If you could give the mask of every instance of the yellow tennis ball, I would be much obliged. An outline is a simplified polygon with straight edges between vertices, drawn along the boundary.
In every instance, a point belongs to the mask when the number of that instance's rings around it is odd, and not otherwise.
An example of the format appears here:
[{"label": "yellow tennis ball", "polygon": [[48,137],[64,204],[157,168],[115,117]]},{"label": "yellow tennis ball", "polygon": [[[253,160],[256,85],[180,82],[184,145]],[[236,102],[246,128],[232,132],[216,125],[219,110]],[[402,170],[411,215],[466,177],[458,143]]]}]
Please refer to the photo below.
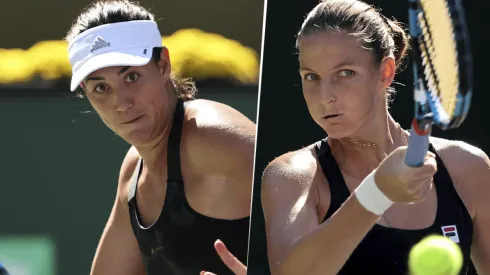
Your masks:
[{"label": "yellow tennis ball", "polygon": [[462,267],[463,261],[462,253],[460,247],[448,238],[440,235],[432,235],[425,238],[415,245],[412,248],[409,255],[409,267],[412,275],[455,275],[459,273]]}]

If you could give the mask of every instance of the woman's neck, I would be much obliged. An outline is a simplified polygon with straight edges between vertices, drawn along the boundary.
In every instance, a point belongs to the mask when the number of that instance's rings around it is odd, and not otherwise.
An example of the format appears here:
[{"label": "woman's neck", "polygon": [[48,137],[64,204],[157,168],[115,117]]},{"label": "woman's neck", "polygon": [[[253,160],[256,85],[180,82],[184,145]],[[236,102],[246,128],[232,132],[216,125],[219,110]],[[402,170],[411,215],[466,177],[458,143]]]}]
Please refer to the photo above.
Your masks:
[{"label": "woman's neck", "polygon": [[336,158],[343,161],[347,160],[356,159],[371,166],[376,167],[384,158],[398,147],[407,145],[408,138],[406,133],[396,121],[392,118],[390,114],[386,112],[383,119],[374,119],[369,123],[363,127],[353,135],[348,137],[337,139],[332,139],[330,143],[334,151],[340,153]]},{"label": "woman's neck", "polygon": [[159,177],[163,173],[165,173],[165,169],[161,169],[166,162],[168,143],[171,130],[173,123],[176,110],[177,96],[171,92],[174,88],[167,85],[166,89],[171,89],[168,98],[169,102],[173,102],[169,106],[168,114],[166,114],[167,122],[158,123],[165,126],[160,129],[156,131],[160,132],[150,141],[148,143],[137,146],[135,146],[144,161],[145,168],[147,169],[149,175],[155,177]]}]

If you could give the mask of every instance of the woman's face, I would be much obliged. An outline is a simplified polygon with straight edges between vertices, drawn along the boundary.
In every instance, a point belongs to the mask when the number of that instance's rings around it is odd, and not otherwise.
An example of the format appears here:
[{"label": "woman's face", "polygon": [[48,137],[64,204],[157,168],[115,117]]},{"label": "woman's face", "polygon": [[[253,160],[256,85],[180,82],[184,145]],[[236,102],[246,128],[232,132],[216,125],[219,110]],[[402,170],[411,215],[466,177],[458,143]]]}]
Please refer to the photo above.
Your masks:
[{"label": "woman's face", "polygon": [[311,33],[299,39],[299,61],[303,92],[309,111],[314,121],[318,124],[333,138],[340,138],[355,135],[361,128],[366,127],[376,118],[377,114],[386,112],[386,103],[385,90],[392,82],[394,71],[394,62],[392,58],[383,59],[380,66],[375,64],[372,51],[362,47],[355,36],[342,33],[324,32]]},{"label": "woman's face", "polygon": [[158,136],[163,131],[171,116],[173,93],[166,85],[169,80],[170,69],[168,61],[163,53],[162,59],[157,66],[153,61],[144,66],[130,67],[121,66],[104,68],[91,73],[84,81],[84,91],[91,104],[105,124],[113,131],[132,145],[145,144]]}]

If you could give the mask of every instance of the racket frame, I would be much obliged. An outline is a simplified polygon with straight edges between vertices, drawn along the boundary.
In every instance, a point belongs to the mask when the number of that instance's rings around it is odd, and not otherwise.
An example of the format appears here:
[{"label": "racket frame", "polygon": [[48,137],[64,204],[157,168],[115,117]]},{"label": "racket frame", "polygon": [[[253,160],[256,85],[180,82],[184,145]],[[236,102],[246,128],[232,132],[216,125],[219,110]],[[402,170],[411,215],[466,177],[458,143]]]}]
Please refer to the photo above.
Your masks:
[{"label": "racket frame", "polygon": [[440,129],[445,130],[459,127],[465,119],[468,113],[470,107],[472,91],[472,59],[467,28],[466,27],[462,4],[459,0],[448,0],[448,6],[454,30],[458,56],[459,82],[458,92],[456,100],[456,108],[452,114],[447,114],[442,108],[437,95],[429,90],[426,83],[422,65],[421,47],[428,53],[426,44],[422,36],[422,31],[419,25],[418,16],[425,16],[418,0],[409,0],[409,27],[411,39],[411,53],[414,82],[414,100],[415,104],[414,117],[411,124],[411,133],[408,142],[408,147],[405,158],[405,162],[408,166],[415,167],[423,165],[429,146],[429,140],[433,126],[438,126]]}]

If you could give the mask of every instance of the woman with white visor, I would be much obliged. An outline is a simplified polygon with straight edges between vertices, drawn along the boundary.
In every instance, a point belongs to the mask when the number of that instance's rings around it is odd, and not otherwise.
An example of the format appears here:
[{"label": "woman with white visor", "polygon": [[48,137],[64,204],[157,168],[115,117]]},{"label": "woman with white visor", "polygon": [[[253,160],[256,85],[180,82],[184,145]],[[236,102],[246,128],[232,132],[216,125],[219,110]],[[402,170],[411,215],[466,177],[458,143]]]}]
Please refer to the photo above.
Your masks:
[{"label": "woman with white visor", "polygon": [[123,139],[132,145],[122,163],[114,206],[99,243],[91,271],[91,275],[188,275],[196,275],[208,271],[218,274],[246,274],[246,264],[255,143],[255,124],[238,111],[224,104],[208,100],[194,99],[195,87],[191,81],[178,79],[172,75],[168,49],[162,46],[162,37],[152,14],[140,6],[128,1],[118,0],[93,3],[82,12],[68,33],[69,57],[73,73],[70,89],[85,95],[104,123]]}]

